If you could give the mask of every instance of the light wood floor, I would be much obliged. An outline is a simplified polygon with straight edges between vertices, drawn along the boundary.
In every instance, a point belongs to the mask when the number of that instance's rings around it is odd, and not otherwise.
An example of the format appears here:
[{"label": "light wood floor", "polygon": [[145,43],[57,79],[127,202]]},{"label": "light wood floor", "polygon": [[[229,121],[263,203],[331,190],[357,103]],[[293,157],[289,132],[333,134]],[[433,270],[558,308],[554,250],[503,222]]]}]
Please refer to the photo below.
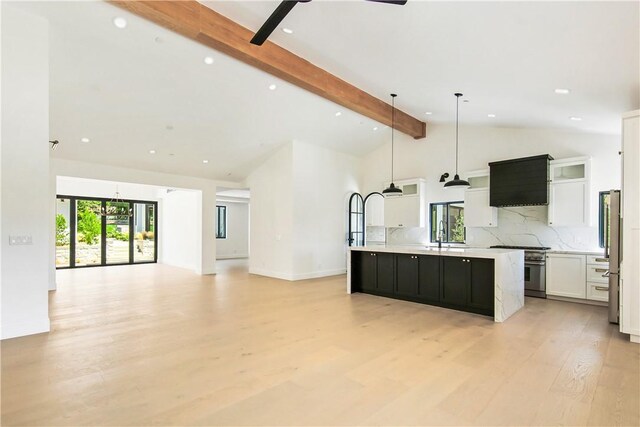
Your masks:
[{"label": "light wood floor", "polygon": [[345,294],[345,276],[291,283],[247,274],[242,262],[228,261],[217,276],[200,277],[185,270],[159,265],[144,265],[59,271],[59,291],[50,294],[52,333],[2,341],[2,425],[552,425],[639,425],[640,349],[607,322],[606,308],[528,298],[524,309],[503,324],[496,324],[485,317],[360,294]]}]

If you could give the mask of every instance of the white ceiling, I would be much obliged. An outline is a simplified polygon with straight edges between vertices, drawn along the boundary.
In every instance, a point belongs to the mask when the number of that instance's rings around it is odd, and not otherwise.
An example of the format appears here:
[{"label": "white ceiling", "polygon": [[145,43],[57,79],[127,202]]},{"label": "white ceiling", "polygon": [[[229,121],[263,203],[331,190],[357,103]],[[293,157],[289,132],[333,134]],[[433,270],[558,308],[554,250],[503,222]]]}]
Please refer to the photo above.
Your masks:
[{"label": "white ceiling", "polygon": [[[640,69],[639,3],[635,2],[425,2],[410,0],[404,7],[359,1],[316,1],[296,6],[283,24],[295,31],[290,36],[277,29],[271,40],[384,100],[391,91],[398,92],[397,106],[410,114],[438,124],[455,120],[455,91],[462,91],[469,102],[460,106],[462,123],[496,126],[564,128],[596,133],[620,133],[620,113],[639,107]],[[295,138],[361,156],[389,140],[389,128],[373,131],[373,121],[102,2],[27,2],[16,5],[49,18],[51,27],[51,137],[62,141],[54,155],[59,157],[203,177],[239,181],[280,145]],[[278,2],[236,1],[232,2],[205,2],[208,6],[255,31],[276,7]],[[115,16],[125,16],[129,25],[122,31],[111,23]],[[570,88],[570,95],[555,95],[555,88]],[[202,58],[208,55],[215,59],[214,65],[205,65]],[[570,115],[584,118],[579,123],[569,120]],[[279,87],[273,92],[267,88],[273,82]],[[79,142],[83,136],[92,139],[89,143]]]}]

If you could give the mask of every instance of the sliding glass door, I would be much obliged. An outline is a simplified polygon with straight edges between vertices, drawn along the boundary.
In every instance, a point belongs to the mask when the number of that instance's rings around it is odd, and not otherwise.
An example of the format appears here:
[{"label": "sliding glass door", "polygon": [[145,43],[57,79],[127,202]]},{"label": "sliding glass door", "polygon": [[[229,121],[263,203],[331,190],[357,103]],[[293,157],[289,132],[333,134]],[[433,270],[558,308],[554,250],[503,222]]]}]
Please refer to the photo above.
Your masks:
[{"label": "sliding glass door", "polygon": [[75,224],[76,222],[74,245],[71,253],[75,252],[74,262],[75,266],[81,266],[102,265],[102,224],[100,212],[101,210],[101,200],[77,199],[75,205]]},{"label": "sliding glass door", "polygon": [[155,221],[155,217],[156,205],[152,203],[135,203],[133,209],[134,237],[133,260],[136,263],[153,261],[156,257]]},{"label": "sliding glass door", "polygon": [[130,218],[129,214],[131,204],[127,202],[110,202],[105,202],[106,222],[106,264],[124,264],[130,262]]},{"label": "sliding glass door", "polygon": [[71,233],[71,200],[58,197],[56,205],[56,267],[70,267],[71,249],[70,251],[71,245],[70,239]]},{"label": "sliding glass door", "polygon": [[156,230],[157,214],[157,202],[126,200],[116,202],[106,199],[71,196],[58,196],[56,214],[56,268],[65,268],[128,264],[137,263],[152,263],[157,261],[157,234]]}]

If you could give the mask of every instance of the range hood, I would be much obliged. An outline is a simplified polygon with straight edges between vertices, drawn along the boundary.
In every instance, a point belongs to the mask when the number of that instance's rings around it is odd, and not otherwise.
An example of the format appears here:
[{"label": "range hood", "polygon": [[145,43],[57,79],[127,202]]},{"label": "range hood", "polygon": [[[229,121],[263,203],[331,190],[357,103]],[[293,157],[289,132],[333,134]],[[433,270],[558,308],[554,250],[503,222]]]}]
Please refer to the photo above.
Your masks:
[{"label": "range hood", "polygon": [[549,162],[554,159],[549,154],[501,161],[489,163],[490,169],[490,205],[496,207],[521,206],[548,205],[549,201]]}]

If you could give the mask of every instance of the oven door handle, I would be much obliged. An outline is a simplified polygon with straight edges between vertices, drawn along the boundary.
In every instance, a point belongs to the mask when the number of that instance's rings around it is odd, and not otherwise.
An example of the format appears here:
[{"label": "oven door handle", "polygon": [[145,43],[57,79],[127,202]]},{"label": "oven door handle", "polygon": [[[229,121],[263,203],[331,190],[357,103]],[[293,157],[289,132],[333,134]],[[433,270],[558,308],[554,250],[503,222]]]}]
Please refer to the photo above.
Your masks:
[{"label": "oven door handle", "polygon": [[546,262],[544,261],[525,261],[525,266],[529,265],[540,266],[545,266],[546,264]]}]

